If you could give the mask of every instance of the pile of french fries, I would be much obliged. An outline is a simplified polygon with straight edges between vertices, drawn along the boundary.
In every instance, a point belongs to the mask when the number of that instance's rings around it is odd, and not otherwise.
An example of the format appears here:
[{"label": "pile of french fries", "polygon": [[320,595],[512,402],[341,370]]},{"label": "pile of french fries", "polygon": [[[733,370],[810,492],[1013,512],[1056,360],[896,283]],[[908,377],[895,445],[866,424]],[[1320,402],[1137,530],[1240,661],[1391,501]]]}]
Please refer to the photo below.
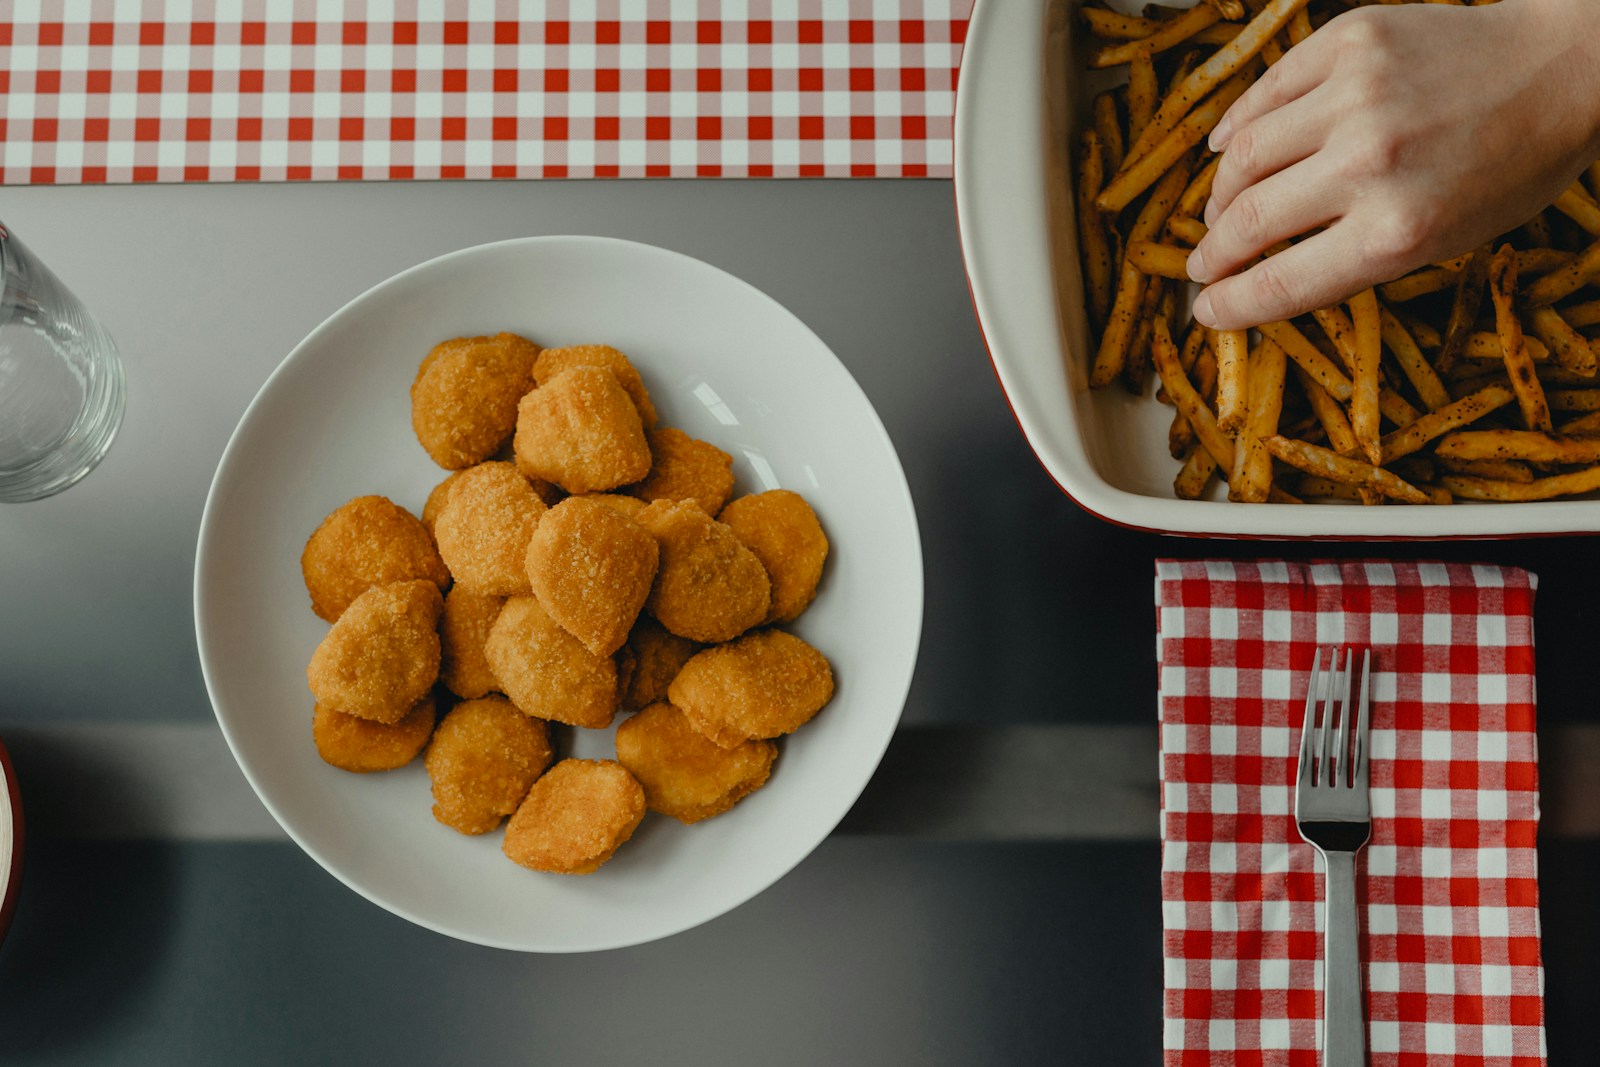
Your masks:
[{"label": "pile of french fries", "polygon": [[1225,111],[1267,67],[1356,0],[1202,0],[1189,10],[1150,5],[1140,18],[1092,5],[1079,10],[1092,35],[1090,66],[1127,69],[1127,82],[1097,95],[1077,154],[1076,209],[1089,318],[1100,336],[1089,384],[1144,393],[1152,366],[1160,382],[1157,398],[1176,407],[1169,434],[1170,453],[1183,463],[1173,485],[1179,498],[1200,499],[1220,476],[1234,501],[1295,503],[1308,499],[1447,504],[1457,500],[1540,500],[1600,490],[1600,290],[1600,161],[1528,223],[1467,255],[1427,267],[1295,320],[1264,324],[1253,331],[1211,331],[1189,318],[1188,253],[1207,232],[1202,216],[1220,160],[1204,144]]}]

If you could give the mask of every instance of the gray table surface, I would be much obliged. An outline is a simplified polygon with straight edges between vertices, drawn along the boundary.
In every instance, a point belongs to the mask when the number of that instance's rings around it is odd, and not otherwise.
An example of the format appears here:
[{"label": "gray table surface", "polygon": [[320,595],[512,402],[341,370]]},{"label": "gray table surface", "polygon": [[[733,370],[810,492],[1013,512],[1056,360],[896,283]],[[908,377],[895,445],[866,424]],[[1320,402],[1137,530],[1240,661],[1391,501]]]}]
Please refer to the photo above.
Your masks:
[{"label": "gray table surface", "polygon": [[[1015,428],[987,363],[967,297],[948,182],[652,181],[4,189],[0,216],[92,306],[123,345],[129,380],[128,421],[111,457],[81,485],[53,500],[0,510],[0,729],[20,768],[31,836],[19,917],[0,954],[0,1061],[7,1064],[456,1062],[877,1064],[1150,1063],[1159,1060],[1161,983],[1155,783],[1152,561],[1157,555],[1356,555],[1364,549],[1171,541],[1112,528],[1081,513],[1042,474]],[[190,582],[198,517],[218,454],[256,388],[292,345],[345,300],[398,270],[440,253],[494,239],[544,233],[597,233],[651,242],[701,257],[762,287],[812,326],[860,380],[897,445],[918,505],[928,575],[923,651],[900,733],[875,781],[836,834],[778,885],[720,920],[656,944],[588,956],[525,956],[465,945],[407,924],[348,892],[281,836],[224,754],[193,652]],[[1590,889],[1600,877],[1600,724],[1587,667],[1600,569],[1592,540],[1383,548],[1385,554],[1520,563],[1543,573],[1538,622],[1546,816],[1541,862],[1552,1062],[1582,1062],[1580,1023],[1591,1008],[1600,931]]]}]

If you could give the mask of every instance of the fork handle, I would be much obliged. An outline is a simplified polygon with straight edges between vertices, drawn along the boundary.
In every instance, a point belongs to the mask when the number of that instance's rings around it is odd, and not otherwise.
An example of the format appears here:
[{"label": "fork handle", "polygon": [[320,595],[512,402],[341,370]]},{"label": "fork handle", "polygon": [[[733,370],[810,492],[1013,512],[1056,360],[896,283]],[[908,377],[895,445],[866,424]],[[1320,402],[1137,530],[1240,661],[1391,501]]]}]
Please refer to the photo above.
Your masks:
[{"label": "fork handle", "polygon": [[1326,867],[1325,913],[1323,1046],[1325,1067],[1366,1067],[1366,1032],[1362,991],[1355,879],[1355,852],[1331,851],[1324,852]]}]

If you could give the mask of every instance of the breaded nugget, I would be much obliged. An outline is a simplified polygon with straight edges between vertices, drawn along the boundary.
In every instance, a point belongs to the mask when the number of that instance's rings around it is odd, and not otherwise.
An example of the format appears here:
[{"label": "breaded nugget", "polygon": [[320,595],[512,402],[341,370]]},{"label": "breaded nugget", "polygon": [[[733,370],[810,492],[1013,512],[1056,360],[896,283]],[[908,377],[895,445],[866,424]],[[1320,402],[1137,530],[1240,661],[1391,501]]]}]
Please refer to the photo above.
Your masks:
[{"label": "breaded nugget", "polygon": [[611,373],[598,367],[580,366],[562,372],[525,395],[520,402],[514,446],[522,472],[549,481],[573,494],[605,490],[639,481],[648,474],[652,460],[637,408]]},{"label": "breaded nugget", "polygon": [[437,517],[447,502],[455,484],[465,471],[454,471],[437,484],[430,492],[421,511],[421,522],[431,535],[434,533]]},{"label": "breaded nugget", "polygon": [[778,489],[742,497],[729,503],[718,516],[758,557],[769,574],[773,589],[773,603],[766,621],[788,622],[799,616],[814,598],[829,549],[829,543],[811,507],[800,495],[788,490]]},{"label": "breaded nugget", "polygon": [[463,469],[482,462],[495,454],[511,438],[516,426],[517,401],[533,386],[532,366],[540,350],[534,343],[509,332],[487,337],[458,338],[438,344],[422,361],[411,389],[413,428],[420,443],[434,461],[446,469]]},{"label": "breaded nugget", "polygon": [[666,629],[680,636],[710,644],[730,640],[765,619],[771,602],[770,580],[756,555],[726,526],[713,520],[697,504],[662,500],[650,503],[635,519],[655,536],[661,551],[659,570],[646,607]]},{"label": "breaded nugget", "polygon": [[577,345],[558,348],[548,348],[543,350],[534,364],[533,375],[537,384],[542,386],[561,372],[577,366],[597,366],[610,371],[633,401],[646,429],[653,427],[657,420],[657,413],[638,371],[623,353],[613,347],[604,345]]},{"label": "breaded nugget", "polygon": [[616,667],[610,656],[597,656],[552,619],[533,596],[519,596],[508,599],[494,623],[485,646],[486,657],[502,691],[527,715],[577,726],[602,729],[610,724],[618,702]]},{"label": "breaded nugget", "polygon": [[373,586],[411,579],[430,579],[441,591],[449,586],[450,576],[428,529],[413,515],[384,497],[373,495],[354,498],[328,515],[308,540],[301,557],[302,572],[315,614],[333,623],[354,599]]},{"label": "breaded nugget", "polygon": [[644,508],[645,502],[635,497],[614,493],[583,493],[582,498],[592,500],[606,505],[625,517],[632,519]]},{"label": "breaded nugget", "polygon": [[313,738],[320,756],[327,763],[345,771],[365,773],[393,770],[408,764],[427,744],[435,723],[435,705],[431,696],[427,696],[398,721],[389,725],[334,710],[321,703],[315,704],[313,720]]},{"label": "breaded nugget", "polygon": [[440,553],[457,583],[472,593],[501,596],[523,594],[529,591],[525,563],[526,548],[546,507],[524,477],[508,462],[487,462],[465,471],[450,493],[448,501],[438,517],[435,528]]},{"label": "breaded nugget", "polygon": [[831,668],[822,654],[798,637],[778,630],[765,630],[746,636],[735,642],[701,652],[686,663],[668,688],[670,702],[682,710],[691,726],[726,749],[754,738],[771,738],[790,733],[811,719],[832,698],[834,687]]},{"label": "breaded nugget", "polygon": [[435,733],[425,761],[432,783],[434,817],[440,822],[464,834],[475,835],[491,831],[517,809],[533,783],[554,760],[546,722],[526,716],[504,697],[494,696],[461,702],[444,717]]},{"label": "breaded nugget", "polygon": [[647,438],[652,456],[652,468],[644,480],[625,491],[646,502],[662,499],[695,501],[709,515],[716,515],[726,502],[733,488],[732,457],[714,445],[691,437],[679,429],[667,427],[649,432]]},{"label": "breaded nugget", "polygon": [[547,613],[596,655],[609,656],[622,646],[649,593],[657,567],[659,550],[652,534],[603,503],[584,497],[570,497],[545,513],[527,546],[526,567],[532,590]]},{"label": "breaded nugget", "polygon": [[630,838],[644,816],[646,806],[643,788],[621,764],[611,760],[566,759],[556,765],[534,783],[507,825],[502,850],[515,863],[534,870],[565,874],[588,874],[599,868]]},{"label": "breaded nugget", "polygon": [[[646,617],[639,620],[631,633],[619,659],[625,658],[628,665],[627,677],[622,685],[622,706],[625,710],[636,711],[666,698],[668,686],[685,663],[701,649],[699,644],[669,632],[652,619]],[[623,670],[619,667],[619,679]]]},{"label": "breaded nugget", "polygon": [[443,602],[436,584],[426,580],[414,580],[373,587],[356,598],[330,629],[313,654],[307,671],[308,683],[316,700],[332,709],[387,724],[397,723],[423,699],[437,678],[440,664],[440,642],[436,629]]},{"label": "breaded nugget", "polygon": [[498,682],[489,666],[484,650],[489,632],[503,605],[505,598],[472,593],[458,586],[446,595],[440,622],[441,658],[440,680],[453,694],[468,699],[480,698],[498,688]]},{"label": "breaded nugget", "polygon": [[615,739],[617,758],[642,785],[649,809],[691,824],[726,811],[768,780],[778,749],[771,740],[750,740],[725,749],[693,729],[680,710],[665,702],[653,704],[619,724]]}]

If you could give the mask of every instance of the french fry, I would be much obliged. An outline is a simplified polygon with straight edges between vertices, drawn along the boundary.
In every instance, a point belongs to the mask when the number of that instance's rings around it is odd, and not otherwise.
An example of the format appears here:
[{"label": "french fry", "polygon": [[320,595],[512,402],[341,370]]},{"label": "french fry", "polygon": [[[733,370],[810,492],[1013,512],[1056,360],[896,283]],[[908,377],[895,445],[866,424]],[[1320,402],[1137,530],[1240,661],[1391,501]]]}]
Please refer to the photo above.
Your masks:
[{"label": "french fry", "polygon": [[1435,266],[1425,268],[1379,286],[1379,291],[1385,301],[1396,303],[1404,302],[1447,289],[1456,285],[1460,277],[1460,270]]},{"label": "french fry", "polygon": [[1380,318],[1382,338],[1422,403],[1430,411],[1435,411],[1451,402],[1447,391],[1404,323],[1387,308],[1380,308]]},{"label": "french fry", "polygon": [[1534,473],[1527,464],[1514,460],[1462,460],[1438,455],[1437,461],[1440,468],[1446,472],[1494,480],[1528,483],[1534,480]]},{"label": "french fry", "polygon": [[1235,75],[1136,161],[1125,160],[1123,168],[1109,181],[1096,200],[1096,205],[1103,211],[1111,213],[1119,212],[1152,185],[1195,145],[1208,135],[1227,110],[1253,81],[1253,70],[1248,68]]},{"label": "french fry", "polygon": [[1167,222],[1167,229],[1169,233],[1193,246],[1198,244],[1205,236],[1208,230],[1205,224],[1196,218],[1174,214]]},{"label": "french fry", "polygon": [[[1486,331],[1475,331],[1469,335],[1461,353],[1461,359],[1471,361],[1500,361],[1503,357],[1503,349],[1498,334]],[[1549,361],[1550,355],[1548,347],[1541,341],[1536,338],[1524,338],[1530,359],[1537,363]]]},{"label": "french fry", "polygon": [[1529,429],[1549,431],[1552,425],[1544,390],[1535,372],[1534,363],[1528,354],[1521,323],[1514,307],[1517,278],[1517,264],[1514,251],[1510,245],[1503,245],[1492,258],[1489,268],[1489,286],[1496,314],[1497,328],[1503,350],[1505,367],[1518,401],[1525,424]]},{"label": "french fry", "polygon": [[1291,45],[1299,45],[1314,31],[1307,10],[1303,7],[1293,13],[1288,24],[1287,32]]},{"label": "french fry", "polygon": [[1584,436],[1600,434],[1600,411],[1595,411],[1568,419],[1557,428],[1559,433],[1568,436]]},{"label": "french fry", "polygon": [[1110,303],[1113,263],[1110,244],[1103,218],[1092,204],[1104,179],[1104,149],[1098,134],[1093,129],[1086,129],[1081,136],[1076,189],[1076,218],[1085,283],[1091,318],[1097,329],[1104,327]]},{"label": "french fry", "polygon": [[1151,52],[1145,47],[1139,47],[1130,61],[1128,86],[1129,138],[1135,140],[1153,115],[1159,90],[1159,85]]},{"label": "french fry", "polygon": [[1151,350],[1156,371],[1173,403],[1189,422],[1201,444],[1216,462],[1219,471],[1232,471],[1234,464],[1234,444],[1219,428],[1215,417],[1183,372],[1165,321],[1158,320],[1154,325]]},{"label": "french fry", "polygon": [[1462,460],[1518,460],[1537,464],[1586,465],[1600,463],[1600,437],[1578,437],[1523,430],[1456,431],[1440,439],[1436,447],[1438,456]]},{"label": "french fry", "polygon": [[1089,67],[1098,69],[1130,63],[1142,50],[1154,55],[1181,44],[1220,19],[1221,13],[1209,3],[1198,3],[1184,14],[1160,25],[1154,32],[1138,40],[1106,45],[1090,50]]},{"label": "french fry", "polygon": [[1455,475],[1444,476],[1440,483],[1456,496],[1465,499],[1513,502],[1545,500],[1600,490],[1600,465],[1572,472],[1536,479],[1529,483],[1498,481]]},{"label": "french fry", "polygon": [[1508,404],[1515,398],[1515,393],[1509,386],[1496,383],[1488,385],[1421,417],[1414,422],[1387,435],[1380,442],[1384,462],[1389,462],[1417,451],[1433,440],[1453,430],[1476,421],[1484,415]]},{"label": "french fry", "polygon": [[[1136,331],[1136,314],[1145,289],[1145,277],[1136,267],[1124,260],[1112,306],[1090,378],[1091,387],[1099,388],[1108,385],[1121,374],[1128,355],[1128,347]],[[1129,244],[1153,238],[1159,232],[1188,177],[1188,167],[1180,162],[1162,178],[1141,210],[1129,233]]]},{"label": "french fry", "polygon": [[1247,403],[1248,343],[1246,330],[1212,331],[1211,342],[1217,356],[1217,418],[1222,432],[1230,438],[1237,437],[1243,426]]},{"label": "french fry", "polygon": [[1600,390],[1592,389],[1561,389],[1547,391],[1546,395],[1551,411],[1576,412],[1589,412],[1600,411]]},{"label": "french fry", "polygon": [[1352,297],[1349,304],[1354,322],[1354,360],[1352,368],[1353,393],[1351,403],[1351,424],[1359,445],[1371,464],[1379,464],[1383,458],[1379,440],[1379,397],[1380,379],[1379,368],[1382,346],[1380,310],[1375,290],[1369,288]]},{"label": "french fry", "polygon": [[1484,246],[1474,252],[1459,278],[1442,346],[1434,361],[1435,370],[1441,376],[1446,375],[1457,360],[1476,319],[1488,270],[1491,248]]},{"label": "french fry", "polygon": [[[1180,217],[1186,217],[1196,222],[1209,199],[1222,156],[1214,156],[1196,175],[1182,194],[1174,210],[1173,222]],[[1190,243],[1198,243],[1197,239]]]},{"label": "french fry", "polygon": [[1314,475],[1301,473],[1297,481],[1297,488],[1302,495],[1311,497],[1361,501],[1360,491],[1353,486]]},{"label": "french fry", "polygon": [[1250,355],[1248,371],[1248,413],[1237,443],[1233,476],[1229,478],[1230,499],[1251,503],[1265,502],[1269,496],[1272,479],[1271,457],[1263,443],[1264,438],[1277,434],[1282,407],[1287,360],[1283,350],[1269,339],[1264,339]]},{"label": "french fry", "polygon": [[1523,295],[1527,304],[1532,307],[1552,304],[1578,290],[1600,273],[1600,241],[1596,241],[1565,265],[1540,278],[1529,285]]},{"label": "french fry", "polygon": [[1108,9],[1086,5],[1079,10],[1079,14],[1093,34],[1105,38],[1119,40],[1136,40],[1147,37],[1160,27],[1160,23],[1154,20],[1132,16]]},{"label": "french fry", "polygon": [[1554,207],[1570,218],[1591,235],[1600,236],[1600,207],[1583,189],[1581,183],[1575,182],[1560,194],[1553,203]]},{"label": "french fry", "polygon": [[1596,355],[1589,341],[1568,323],[1556,309],[1546,306],[1530,309],[1529,321],[1536,335],[1548,346],[1556,362],[1564,369],[1583,377],[1594,377],[1597,370]]},{"label": "french fry", "polygon": [[1600,299],[1572,305],[1559,310],[1562,316],[1571,326],[1581,328],[1600,324]]},{"label": "french fry", "polygon": [[1221,84],[1231,78],[1255,56],[1269,39],[1274,38],[1294,14],[1305,6],[1308,0],[1271,0],[1240,32],[1197,68],[1175,89],[1168,94],[1139,139],[1130,149],[1129,155],[1135,160],[1148,152],[1177,128],[1191,109]]},{"label": "french fry", "polygon": [[1295,372],[1314,414],[1324,432],[1330,447],[1340,453],[1353,452],[1357,447],[1355,437],[1343,408],[1301,367],[1296,365]]},{"label": "french fry", "polygon": [[1207,449],[1194,443],[1188,452],[1183,465],[1174,481],[1174,494],[1181,499],[1199,499],[1204,495],[1217,468],[1216,462]]},{"label": "french fry", "polygon": [[1141,240],[1130,242],[1125,254],[1127,260],[1145,274],[1183,281],[1189,281],[1186,267],[1189,250],[1177,246],[1162,244],[1153,241]]},{"label": "french fry", "polygon": [[1348,401],[1352,394],[1352,384],[1349,378],[1290,322],[1265,323],[1257,327],[1260,333],[1276,342],[1297,365],[1307,372],[1308,376],[1338,401]]},{"label": "french fry", "polygon": [[1421,348],[1428,350],[1439,350],[1443,345],[1443,336],[1439,329],[1430,323],[1400,309],[1395,309],[1394,314],[1406,327]]},{"label": "french fry", "polygon": [[1361,488],[1373,489],[1388,497],[1410,503],[1425,504],[1433,502],[1430,496],[1387,470],[1358,460],[1347,458],[1327,449],[1275,435],[1264,440],[1268,450],[1277,458],[1305,472]]},{"label": "french fry", "polygon": [[1128,391],[1134,395],[1142,395],[1149,368],[1149,350],[1153,319],[1169,299],[1168,284],[1164,279],[1152,278],[1147,284],[1138,315],[1139,326],[1129,350],[1123,373],[1123,382]]},{"label": "french fry", "polygon": [[1093,125],[1101,140],[1105,157],[1105,169],[1107,174],[1114,174],[1120,169],[1124,161],[1125,149],[1125,140],[1114,91],[1108,90],[1098,94],[1094,99],[1092,106]]}]

